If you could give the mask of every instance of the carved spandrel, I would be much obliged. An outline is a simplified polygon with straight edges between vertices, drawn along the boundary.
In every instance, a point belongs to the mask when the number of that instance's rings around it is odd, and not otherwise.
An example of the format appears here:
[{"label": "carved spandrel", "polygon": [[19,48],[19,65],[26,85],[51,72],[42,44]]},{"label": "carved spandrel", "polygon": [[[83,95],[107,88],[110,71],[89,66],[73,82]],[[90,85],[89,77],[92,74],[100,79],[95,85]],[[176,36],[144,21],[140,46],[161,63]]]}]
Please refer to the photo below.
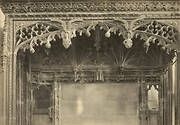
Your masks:
[{"label": "carved spandrel", "polygon": [[170,40],[175,40],[173,38],[175,33],[174,28],[170,26],[166,26],[159,23],[155,21],[153,21],[153,22],[143,27],[141,27],[138,29],[144,28],[143,32],[144,31],[147,31],[149,33],[153,33],[151,34],[162,36],[164,38],[166,38]]},{"label": "carved spandrel", "polygon": [[[46,34],[50,32],[58,30],[58,28],[53,26],[50,26],[45,23],[38,23],[31,25],[27,27],[19,29],[16,33],[16,47],[21,46],[22,42],[31,41],[29,46],[30,51],[33,53],[36,51],[34,50],[33,46],[40,44],[40,45],[45,44],[48,49],[50,45],[50,43],[49,42],[54,39],[54,36],[49,37],[47,38],[48,37],[44,34]],[[25,48],[21,48],[23,49],[26,49],[27,45],[26,44]],[[49,40],[50,39],[52,40]]]},{"label": "carved spandrel", "polygon": [[40,21],[27,21],[21,20],[23,21],[14,21],[15,25],[14,23],[15,27],[15,30],[18,31],[20,29],[26,28],[30,26],[39,22]]}]

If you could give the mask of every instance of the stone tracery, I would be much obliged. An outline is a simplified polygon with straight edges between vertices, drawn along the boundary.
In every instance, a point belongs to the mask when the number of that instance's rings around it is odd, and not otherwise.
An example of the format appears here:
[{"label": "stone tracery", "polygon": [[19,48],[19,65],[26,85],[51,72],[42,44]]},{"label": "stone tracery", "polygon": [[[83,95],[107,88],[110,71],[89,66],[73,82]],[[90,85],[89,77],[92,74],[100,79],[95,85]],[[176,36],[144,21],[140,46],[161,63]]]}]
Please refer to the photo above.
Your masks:
[{"label": "stone tracery", "polygon": [[[112,2],[108,7],[106,3],[99,4],[75,2],[73,7],[71,2],[69,3],[39,3],[36,5],[32,3],[28,3],[24,6],[23,4],[12,4],[4,5],[3,11],[9,14],[7,18],[15,18],[19,13],[21,19],[20,23],[25,22],[33,17],[38,17],[39,21],[33,24],[36,28],[32,28],[33,32],[32,33],[23,29],[18,33],[16,42],[15,51],[12,49],[11,53],[14,53],[8,58],[13,58],[8,65],[5,64],[9,69],[7,67],[5,72],[11,74],[5,78],[6,82],[9,86],[9,90],[13,90],[13,92],[10,91],[9,98],[9,112],[10,116],[9,117],[10,121],[9,124],[13,124],[14,118],[17,114],[13,105],[16,104],[16,100],[11,101],[16,95],[14,92],[17,90],[15,85],[18,84],[15,77],[16,73],[16,64],[16,58],[14,58],[18,52],[19,48],[24,49],[30,49],[33,53],[36,45],[45,45],[48,49],[53,46],[52,42],[55,40],[55,36],[59,36],[59,38],[63,40],[62,45],[66,48],[70,48],[71,43],[72,43],[71,39],[76,37],[76,35],[86,34],[87,36],[91,36],[91,30],[98,26],[105,31],[104,35],[108,38],[114,35],[113,33],[123,36],[124,40],[125,47],[131,49],[135,44],[132,38],[140,36],[145,41],[144,46],[146,47],[147,55],[149,54],[153,56],[156,55],[156,52],[152,53],[155,49],[151,49],[152,42],[154,47],[159,45],[163,50],[164,48],[168,54],[172,49],[177,49],[176,44],[179,41],[176,41],[176,35],[177,31],[172,27],[161,23],[156,21],[149,21],[143,19],[131,21],[135,16],[139,16],[139,14],[125,14],[128,17],[126,20],[118,19],[119,16],[124,17],[123,12],[118,12],[118,14],[112,16],[118,18],[112,18],[111,14],[115,11],[131,11],[135,12],[144,11],[157,11],[162,10],[168,12],[164,14],[160,18],[166,17],[166,15],[177,15],[179,14],[173,11],[179,11],[179,2],[163,2],[161,5],[161,2],[150,2],[150,6],[146,6],[148,2],[144,4],[139,5],[140,2],[119,2],[116,4]],[[90,81],[94,82],[94,72],[98,73],[97,74],[97,81],[102,80],[102,81],[115,80],[116,78],[117,82],[123,80],[134,79],[135,80],[140,79],[136,77],[127,77],[131,71],[123,72],[128,79],[125,79],[123,75],[118,76],[119,66],[111,76],[109,71],[104,71],[99,67],[89,74],[89,69],[80,69],[83,67],[79,67],[81,68],[74,71],[74,77],[71,79],[63,74],[67,74],[61,71],[56,73],[62,77],[57,80],[62,81],[66,81],[71,80],[75,77],[74,81],[77,82],[83,78],[84,74],[88,74]],[[90,14],[94,18],[84,15],[87,17],[81,17],[81,14],[73,15],[73,17],[63,12],[70,12],[74,13],[74,11],[81,12],[90,12]],[[56,14],[52,17],[51,13],[47,14],[39,14],[41,12],[46,12],[44,11],[53,12],[61,12],[64,14]],[[68,21],[74,18],[78,18],[80,16],[82,20],[76,21]],[[47,19],[52,19],[51,22],[49,23],[44,23],[44,17]],[[108,14],[99,13],[94,16],[91,12],[107,12]],[[61,18],[64,21],[55,20],[55,21],[51,18],[57,17],[56,16]],[[143,72],[139,72],[138,77],[142,75],[148,75]],[[156,13],[155,20],[162,14],[160,13]],[[11,20],[11,24],[10,27],[14,27],[13,26],[12,22],[16,25],[16,21]],[[13,46],[13,39],[8,40],[11,41],[9,46]],[[152,14],[147,14],[146,17],[153,17]],[[70,75],[67,72],[68,76],[73,74],[70,68]],[[52,30],[44,30],[50,28],[48,27],[53,27]],[[11,33],[10,34],[11,38],[13,38],[12,32],[8,29]],[[54,79],[54,75],[49,75],[48,76]],[[34,15],[31,12],[35,12],[39,13]],[[97,35],[97,41],[101,44]],[[153,79],[148,77],[148,81]],[[46,82],[43,78],[41,82]],[[35,84],[40,81],[35,80]],[[94,19],[99,16],[102,18]],[[113,74],[118,75],[114,78]],[[23,14],[27,12],[30,12],[29,14]],[[149,72],[151,76],[154,73]],[[130,60],[130,61],[134,63],[134,60]],[[152,60],[153,64],[156,61]],[[49,78],[48,77],[47,82],[49,82]],[[51,9],[51,6],[55,8]],[[19,40],[20,37],[23,40]],[[157,77],[159,81],[159,76],[157,76]],[[90,10],[88,7],[91,6]],[[119,51],[116,52],[119,54]],[[141,55],[136,57],[140,57]],[[75,66],[72,68],[76,68]],[[104,7],[100,6],[103,5]],[[170,18],[171,16],[167,17]]]},{"label": "stone tracery", "polygon": [[46,44],[44,45],[48,48],[52,47],[51,46],[51,41],[56,40],[54,36],[58,36],[63,41],[63,45],[66,49],[69,48],[72,43],[71,40],[75,37],[78,32],[81,37],[82,33],[89,37],[91,35],[90,31],[95,29],[96,26],[99,26],[101,30],[105,30],[107,32],[103,35],[108,38],[111,37],[111,33],[118,34],[119,36],[122,35],[124,39],[123,44],[124,44],[126,48],[131,48],[133,45],[133,40],[132,42],[133,37],[138,37],[140,35],[141,39],[145,40],[144,46],[146,49],[146,51],[148,51],[150,44],[158,43],[162,48],[164,50],[169,54],[171,50],[177,49],[177,37],[176,39],[177,30],[171,25],[164,24],[156,21],[146,21],[146,20],[142,18],[130,21],[122,19],[103,20],[88,20],[84,19],[74,20],[54,20],[50,22],[52,23],[47,23],[39,22],[33,25],[29,26],[28,27],[19,29],[16,33],[16,50],[17,52],[19,48],[26,50],[28,47],[33,54],[35,52],[34,47],[35,46]]}]

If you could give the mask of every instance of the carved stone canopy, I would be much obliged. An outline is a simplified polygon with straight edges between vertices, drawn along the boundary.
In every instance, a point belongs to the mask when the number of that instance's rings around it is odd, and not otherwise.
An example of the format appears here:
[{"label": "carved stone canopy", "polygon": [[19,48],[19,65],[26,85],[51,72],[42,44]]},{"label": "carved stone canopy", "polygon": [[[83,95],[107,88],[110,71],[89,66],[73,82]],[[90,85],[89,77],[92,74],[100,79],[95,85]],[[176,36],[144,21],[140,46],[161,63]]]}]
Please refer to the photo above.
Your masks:
[{"label": "carved stone canopy", "polygon": [[[130,38],[130,43],[125,43],[126,40],[128,40],[128,33],[123,35],[122,34],[109,32],[109,30],[103,29],[99,25],[95,25],[94,30],[90,30],[87,34],[87,30],[86,28],[84,34],[78,33],[71,40],[71,44],[67,47],[62,38],[57,35],[56,34],[50,42],[43,42],[42,44],[38,38],[36,44],[30,44],[35,46],[30,47],[32,53],[32,64],[36,67],[44,67],[48,66],[53,67],[64,67],[69,66],[76,67],[80,66],[81,68],[94,67],[99,67],[103,68],[104,67],[111,66],[127,68],[135,68],[139,69],[144,68],[149,68],[149,69],[157,67],[162,67],[167,66],[169,62],[171,62],[174,56],[174,50],[169,50],[162,45],[158,45],[159,43],[158,38],[153,41],[149,40],[147,45],[147,40],[142,39],[141,35],[137,35]],[[39,47],[40,43],[42,45]],[[25,51],[28,52],[30,51]]]},{"label": "carved stone canopy", "polygon": [[[29,57],[30,54],[30,60],[32,68],[32,83],[38,83],[38,79],[43,83],[51,81],[55,78],[61,82],[70,82],[68,81],[83,82],[84,80],[87,82],[94,82],[97,80],[107,81],[120,80],[137,80],[142,74],[148,76],[158,75],[163,72],[164,72],[168,65],[172,60],[174,56],[174,51],[170,51],[169,56],[162,48],[161,50],[161,46],[157,46],[158,42],[150,45],[147,53],[144,47],[145,41],[140,38],[140,36],[132,39],[134,45],[130,48],[126,48],[123,43],[124,39],[122,35],[118,37],[118,34],[113,34],[108,38],[103,35],[107,32],[105,30],[101,30],[96,27],[96,30],[90,31],[91,35],[88,37],[85,35],[80,36],[79,34],[74,38],[72,40],[72,44],[66,49],[63,45],[62,39],[55,37],[56,40],[51,42],[51,48],[46,48],[45,44],[41,46],[34,46],[35,53],[26,52]],[[99,37],[97,38],[97,33]]]},{"label": "carved stone canopy", "polygon": [[[56,40],[55,37],[57,37],[63,41],[62,43],[63,45],[66,49],[70,47],[72,43],[72,39],[80,35],[80,36],[84,34],[88,37],[92,36],[91,35],[91,31],[93,30],[97,31],[97,26],[98,28],[99,26],[98,30],[103,30],[104,32],[104,36],[108,38],[112,36],[112,34],[118,34],[118,36],[122,36],[124,40],[118,42],[123,42],[124,46],[127,48],[131,48],[134,44],[132,40],[134,38],[140,37],[140,39],[144,40],[144,47],[146,51],[147,52],[151,44],[155,44],[156,42],[158,46],[159,46],[169,54],[172,50],[174,50],[178,49],[177,42],[178,32],[172,25],[168,25],[157,21],[151,20],[145,20],[143,17],[138,19],[132,20],[126,20],[118,18],[113,18],[110,20],[90,20],[86,19],[64,20],[53,20],[49,22],[38,22],[25,27],[22,27],[16,31],[16,45],[15,52],[16,52],[20,49],[25,49],[23,50],[29,49],[33,54],[35,51],[34,46],[44,45],[48,48],[51,48],[51,43]],[[96,42],[99,42],[100,40],[98,33],[98,31],[96,35],[95,33]]]},{"label": "carved stone canopy", "polygon": [[[180,49],[179,38],[180,40],[179,33],[175,27],[169,23],[168,25],[160,19],[162,18],[174,16],[177,17],[179,16],[179,7],[180,3],[177,1],[129,1],[114,1],[108,0],[110,1],[100,1],[102,2],[94,1],[83,1],[43,2],[36,2],[36,3],[29,1],[24,4],[20,1],[11,3],[9,2],[2,2],[1,6],[3,11],[8,18],[14,19],[15,33],[15,40],[13,44],[13,53],[17,54],[19,50],[25,50],[29,49],[33,54],[35,51],[37,46],[41,46],[45,47],[49,49],[52,48],[54,42],[59,42],[67,50],[72,47],[75,39],[85,35],[90,38],[93,37],[94,45],[96,49],[94,50],[99,51],[103,42],[101,41],[102,37],[104,38],[111,39],[115,37],[120,40],[118,42],[122,44],[127,50],[130,50],[136,46],[138,42],[136,41],[141,41],[142,47],[138,49],[144,50],[145,55],[151,51],[152,46],[156,46],[158,49],[162,49],[164,54],[168,56],[167,60],[172,60],[175,50],[177,51]],[[156,13],[163,10],[164,14]],[[37,20],[30,23],[27,23],[31,20]],[[134,12],[132,13],[123,13],[125,12]],[[144,14],[144,12],[148,12],[148,14]],[[89,41],[84,40],[88,43]],[[21,25],[23,23],[26,25]]]},{"label": "carved stone canopy", "polygon": [[[5,30],[3,44],[3,53],[2,57],[4,70],[3,74],[5,93],[7,105],[4,107],[8,125],[15,125],[30,123],[29,113],[23,112],[25,107],[30,104],[28,102],[20,103],[23,95],[27,96],[27,100],[32,99],[26,94],[29,90],[25,91],[21,88],[32,86],[28,83],[60,83],[65,81],[68,83],[79,82],[84,83],[93,82],[93,83],[101,81],[106,83],[126,81],[132,81],[138,83],[142,89],[146,83],[163,85],[162,88],[171,87],[171,83],[165,71],[175,56],[175,52],[180,48],[180,36],[177,27],[168,22],[174,20],[178,22],[180,15],[180,1],[147,1],[143,0],[131,1],[109,0],[97,2],[82,0],[81,1],[73,0],[58,2],[36,2],[29,0],[26,2],[11,2],[10,1],[0,3],[0,6],[6,17],[5,22]],[[160,96],[165,94],[165,98],[171,99],[169,94],[163,92]],[[161,101],[163,106],[159,105],[164,111],[164,102]],[[20,119],[24,114],[26,119]],[[162,117],[164,121],[167,117]],[[143,119],[147,120],[146,115]],[[143,111],[148,115],[146,110]],[[147,102],[144,98],[143,102]]]}]

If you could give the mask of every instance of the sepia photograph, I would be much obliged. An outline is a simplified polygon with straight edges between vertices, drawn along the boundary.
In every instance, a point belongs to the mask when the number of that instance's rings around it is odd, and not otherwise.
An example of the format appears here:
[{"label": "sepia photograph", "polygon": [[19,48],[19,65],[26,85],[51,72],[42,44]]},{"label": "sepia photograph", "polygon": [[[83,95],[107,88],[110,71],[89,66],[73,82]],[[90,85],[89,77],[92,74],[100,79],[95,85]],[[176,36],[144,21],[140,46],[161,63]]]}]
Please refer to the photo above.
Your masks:
[{"label": "sepia photograph", "polygon": [[180,125],[180,0],[0,0],[0,125]]}]

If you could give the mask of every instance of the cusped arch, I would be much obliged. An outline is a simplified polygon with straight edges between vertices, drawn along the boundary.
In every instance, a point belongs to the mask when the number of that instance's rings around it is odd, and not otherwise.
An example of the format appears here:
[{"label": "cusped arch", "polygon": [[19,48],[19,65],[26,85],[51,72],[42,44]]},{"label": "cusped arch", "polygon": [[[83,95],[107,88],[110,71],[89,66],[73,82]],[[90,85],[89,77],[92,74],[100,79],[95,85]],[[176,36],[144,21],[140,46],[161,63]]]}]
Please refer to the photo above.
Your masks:
[{"label": "cusped arch", "polygon": [[52,47],[51,46],[51,41],[55,40],[55,36],[59,37],[64,42],[62,42],[64,47],[68,49],[71,44],[71,39],[75,37],[76,37],[77,33],[79,33],[79,35],[86,34],[86,36],[90,36],[91,35],[90,31],[97,29],[94,27],[99,26],[101,30],[105,30],[105,37],[111,37],[112,33],[120,35],[122,35],[124,39],[123,44],[124,44],[126,48],[130,48],[134,45],[132,39],[139,36],[145,41],[144,46],[148,52],[148,50],[150,46],[150,44],[158,43],[157,45],[162,47],[163,51],[165,49],[168,54],[173,50],[178,50],[179,46],[178,45],[178,32],[176,28],[174,26],[162,23],[157,21],[144,19],[140,18],[141,19],[132,20],[128,20],[113,18],[115,19],[109,20],[85,20],[87,19],[68,20],[62,21],[64,20],[59,20],[51,21],[47,23],[41,22],[36,23],[27,27],[19,29],[16,33],[16,47],[15,51],[17,52],[20,49],[25,49],[23,50],[29,49],[33,54],[35,51],[33,46],[44,45],[48,48]]}]

